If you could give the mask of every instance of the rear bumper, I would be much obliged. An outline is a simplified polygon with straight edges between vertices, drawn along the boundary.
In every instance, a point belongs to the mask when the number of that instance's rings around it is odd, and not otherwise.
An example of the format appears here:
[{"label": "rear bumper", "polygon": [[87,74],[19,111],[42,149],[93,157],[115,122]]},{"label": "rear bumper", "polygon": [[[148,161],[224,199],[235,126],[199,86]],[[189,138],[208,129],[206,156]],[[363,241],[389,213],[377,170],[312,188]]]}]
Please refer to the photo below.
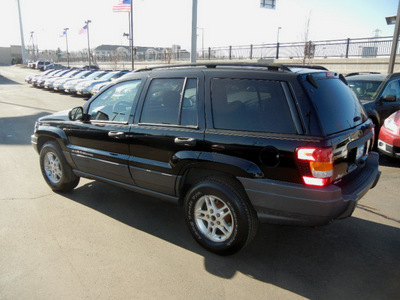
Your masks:
[{"label": "rear bumper", "polygon": [[372,151],[367,159],[364,167],[350,174],[339,183],[330,185],[322,188],[310,187],[303,185],[263,179],[238,178],[242,183],[253,206],[257,212],[260,221],[264,222],[280,224],[301,225],[321,225],[326,224],[334,219],[350,217],[358,202],[367,192],[377,184],[380,176],[378,154]]}]

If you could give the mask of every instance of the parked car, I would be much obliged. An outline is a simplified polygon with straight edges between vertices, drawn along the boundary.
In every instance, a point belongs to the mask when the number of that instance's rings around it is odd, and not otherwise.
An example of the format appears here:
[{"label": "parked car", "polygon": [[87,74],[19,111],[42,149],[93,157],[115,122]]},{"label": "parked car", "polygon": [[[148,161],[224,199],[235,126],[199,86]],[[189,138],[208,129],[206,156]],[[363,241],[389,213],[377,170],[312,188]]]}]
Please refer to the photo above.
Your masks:
[{"label": "parked car", "polygon": [[43,71],[45,71],[51,69],[60,69],[65,68],[65,66],[60,64],[52,63],[43,67]]},{"label": "parked car", "polygon": [[89,83],[84,85],[79,89],[77,89],[77,93],[80,95],[92,95],[92,90],[95,85],[103,83],[107,83],[111,81],[115,80],[128,73],[130,71],[110,71],[108,73],[96,80],[91,81],[89,85]]},{"label": "parked car", "polygon": [[94,95],[98,93],[103,87],[105,87],[111,83],[109,82],[105,82],[101,83],[95,84],[91,90],[92,95]]},{"label": "parked car", "polygon": [[351,216],[360,198],[378,183],[380,173],[378,169],[378,154],[371,151],[374,135],[373,124],[342,76],[336,73],[310,69],[296,72],[271,70],[268,66],[256,65],[214,64],[210,63],[152,68],[133,72],[113,82],[80,107],[43,117],[36,122],[31,141],[40,158],[40,166],[44,179],[52,190],[59,192],[69,192],[78,185],[80,177],[95,179],[176,203],[183,206],[187,225],[194,239],[205,248],[220,255],[232,254],[249,244],[255,235],[259,221],[287,225],[323,225],[335,220]]},{"label": "parked car", "polygon": [[99,66],[95,65],[86,65],[82,67],[82,69],[89,70],[100,70]]},{"label": "parked car", "polygon": [[49,71],[46,71],[42,73],[38,74],[34,74],[28,75],[25,77],[25,82],[30,84],[31,83],[33,79],[37,79],[44,76],[48,75],[52,70],[47,70]]},{"label": "parked car", "polygon": [[95,82],[104,78],[107,77],[110,72],[111,71],[103,71],[102,73],[98,73],[100,74],[94,78],[79,82],[75,87],[75,91],[77,95],[83,96],[87,96],[91,94],[88,92],[88,88]]},{"label": "parked car", "polygon": [[35,61],[29,60],[27,64],[27,67],[30,68],[34,68],[35,66]]},{"label": "parked car", "polygon": [[43,67],[47,65],[49,65],[52,63],[48,61],[37,61],[35,64],[35,69],[43,70],[42,69]]},{"label": "parked car", "polygon": [[42,87],[43,87],[45,80],[49,78],[54,77],[60,76],[65,73],[69,71],[69,69],[62,69],[60,70],[50,70],[52,71],[48,73],[43,75],[44,74],[41,74],[37,77],[32,78],[31,83],[33,86],[41,88]]},{"label": "parked car", "polygon": [[400,159],[400,111],[397,111],[389,116],[384,122],[383,126],[382,126],[379,134],[378,145],[378,150],[382,153],[391,157]]},{"label": "parked car", "polygon": [[61,78],[57,80],[53,83],[53,89],[56,91],[63,92],[65,89],[65,84],[70,81],[75,80],[83,79],[87,77],[89,75],[95,71],[92,70],[80,70],[80,72],[76,73],[73,75],[69,77],[65,78]]},{"label": "parked car", "polygon": [[371,118],[375,125],[376,135],[377,137],[379,135],[379,131],[385,119],[394,112],[400,109],[400,73],[396,73],[388,75],[386,74],[362,74],[354,73],[350,76],[347,76],[346,79],[363,105],[369,118]]},{"label": "parked car", "polygon": [[46,80],[44,84],[44,88],[47,89],[54,89],[54,82],[61,79],[67,79],[72,78],[78,74],[84,71],[85,70],[78,69],[75,69],[71,70],[67,70],[69,71],[61,75],[60,78],[56,77],[47,79]]},{"label": "parked car", "polygon": [[91,81],[92,80],[96,80],[100,78],[108,72],[106,71],[96,71],[94,72],[88,76],[86,78],[82,79],[73,80],[67,83],[66,84],[64,87],[64,92],[69,93],[71,94],[76,93],[78,84],[85,82]]}]

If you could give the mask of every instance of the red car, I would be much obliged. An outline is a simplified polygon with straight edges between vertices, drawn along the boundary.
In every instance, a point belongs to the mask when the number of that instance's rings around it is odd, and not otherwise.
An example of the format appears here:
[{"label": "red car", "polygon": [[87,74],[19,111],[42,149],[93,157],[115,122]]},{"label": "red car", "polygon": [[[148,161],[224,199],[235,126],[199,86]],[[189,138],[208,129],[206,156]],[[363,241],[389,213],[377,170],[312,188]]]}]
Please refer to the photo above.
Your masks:
[{"label": "red car", "polygon": [[386,155],[396,158],[400,158],[400,110],[390,115],[385,121],[379,133],[378,146],[379,151]]}]

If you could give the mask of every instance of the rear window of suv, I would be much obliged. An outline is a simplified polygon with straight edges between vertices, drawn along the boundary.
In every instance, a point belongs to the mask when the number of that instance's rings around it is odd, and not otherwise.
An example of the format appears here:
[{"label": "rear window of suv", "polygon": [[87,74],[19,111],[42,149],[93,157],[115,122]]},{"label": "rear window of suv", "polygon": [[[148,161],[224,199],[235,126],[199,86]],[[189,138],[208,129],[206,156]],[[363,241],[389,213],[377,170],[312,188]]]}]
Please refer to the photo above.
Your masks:
[{"label": "rear window of suv", "polygon": [[216,78],[212,80],[211,93],[214,128],[219,129],[250,131],[274,133],[282,133],[295,134],[296,130],[285,95],[282,89],[280,82],[276,81],[257,80],[249,79],[236,79]]},{"label": "rear window of suv", "polygon": [[322,127],[326,135],[337,133],[354,127],[365,122],[367,118],[360,102],[351,89],[338,78],[326,78],[325,72],[313,76],[318,87],[313,86],[311,83],[306,83],[308,89],[308,93],[312,100]]}]

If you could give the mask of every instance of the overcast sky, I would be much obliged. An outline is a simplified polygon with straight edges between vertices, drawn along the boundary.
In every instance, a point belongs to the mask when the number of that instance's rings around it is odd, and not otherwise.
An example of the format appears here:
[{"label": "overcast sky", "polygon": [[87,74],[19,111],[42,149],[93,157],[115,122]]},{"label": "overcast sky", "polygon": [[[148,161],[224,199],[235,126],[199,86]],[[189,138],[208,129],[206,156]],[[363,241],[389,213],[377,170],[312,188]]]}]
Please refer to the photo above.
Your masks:
[{"label": "overcast sky", "polygon": [[[276,43],[278,27],[282,28],[279,32],[279,42],[304,41],[307,20],[310,20],[309,33],[309,40],[320,40],[373,37],[377,34],[381,36],[393,36],[394,27],[386,24],[385,17],[396,15],[398,0],[277,0],[276,10],[260,9],[260,0],[198,0],[198,27],[203,28],[198,30],[198,48],[202,45],[202,33],[204,33],[204,47],[230,46],[269,43]],[[25,45],[33,45],[29,32],[34,31],[33,43],[37,44],[40,50],[66,48],[65,38],[60,37],[65,27],[69,27],[68,38],[70,51],[87,48],[87,34],[77,34],[85,24],[85,20],[90,20],[90,41],[91,49],[102,44],[128,45],[128,39],[122,35],[129,31],[129,22],[128,13],[114,13],[112,8],[119,0],[20,0],[22,15]],[[149,46],[170,47],[174,44],[181,45],[183,49],[190,49],[192,0],[134,0],[134,45],[139,46]],[[17,0],[0,0],[0,46],[21,45],[18,16]]]}]

